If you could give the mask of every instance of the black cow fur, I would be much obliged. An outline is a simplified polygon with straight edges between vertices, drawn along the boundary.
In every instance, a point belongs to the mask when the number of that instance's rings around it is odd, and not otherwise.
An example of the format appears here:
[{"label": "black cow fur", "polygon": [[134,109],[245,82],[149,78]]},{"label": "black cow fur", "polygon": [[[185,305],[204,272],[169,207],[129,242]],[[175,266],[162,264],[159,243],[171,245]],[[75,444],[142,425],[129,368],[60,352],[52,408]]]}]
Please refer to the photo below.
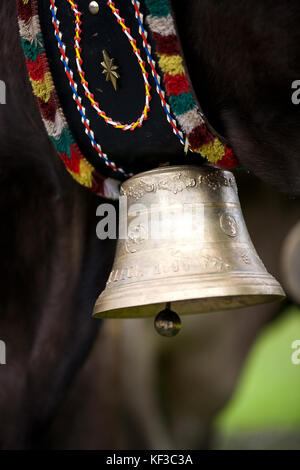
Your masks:
[{"label": "black cow fur", "polygon": [[296,0],[264,0],[258,2],[254,0],[197,0],[185,2],[174,0],[172,2],[191,78],[200,103],[208,119],[218,132],[227,138],[244,167],[282,192],[296,195],[300,195],[300,106],[292,104],[292,82],[300,79],[300,3]]}]

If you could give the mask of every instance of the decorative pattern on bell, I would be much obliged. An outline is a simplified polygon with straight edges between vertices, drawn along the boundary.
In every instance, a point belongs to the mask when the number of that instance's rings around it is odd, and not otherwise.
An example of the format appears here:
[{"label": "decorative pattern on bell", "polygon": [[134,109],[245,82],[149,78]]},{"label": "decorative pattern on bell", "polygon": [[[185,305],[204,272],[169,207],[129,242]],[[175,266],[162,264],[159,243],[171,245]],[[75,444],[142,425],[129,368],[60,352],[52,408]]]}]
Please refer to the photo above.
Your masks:
[{"label": "decorative pattern on bell", "polygon": [[199,167],[189,166],[163,167],[136,175],[123,183],[121,187],[121,195],[127,197],[127,213],[120,216],[120,224],[127,227],[128,236],[118,240],[114,264],[105,289],[97,300],[94,311],[94,317],[114,317],[121,318],[155,316],[168,305],[170,309],[180,314],[202,313],[244,307],[281,299],[285,296],[280,285],[266,270],[255,250],[248,233],[241,211],[235,179],[232,173],[208,165]]}]

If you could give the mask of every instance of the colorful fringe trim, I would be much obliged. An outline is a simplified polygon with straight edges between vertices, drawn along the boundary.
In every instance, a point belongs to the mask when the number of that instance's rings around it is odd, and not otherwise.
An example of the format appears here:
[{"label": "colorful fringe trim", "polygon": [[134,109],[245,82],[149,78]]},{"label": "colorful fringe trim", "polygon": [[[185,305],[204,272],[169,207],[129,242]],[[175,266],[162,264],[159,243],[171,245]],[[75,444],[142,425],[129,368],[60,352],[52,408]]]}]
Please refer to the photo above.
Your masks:
[{"label": "colorful fringe trim", "polygon": [[[55,0],[50,0],[50,9],[52,16],[52,21],[54,28],[54,33],[57,40],[58,48],[60,52],[62,64],[63,63],[67,79],[72,92],[72,97],[76,104],[77,109],[81,116],[81,121],[85,132],[89,138],[92,146],[106,165],[124,176],[129,177],[133,175],[126,172],[123,168],[119,167],[112,161],[108,157],[102,150],[101,146],[96,140],[95,135],[90,126],[90,122],[86,115],[85,107],[82,104],[82,98],[79,94],[78,89],[79,87],[75,81],[73,72],[69,66],[69,60],[66,54],[66,47],[63,42],[63,38],[59,28],[59,22],[56,17],[57,13],[57,8],[55,4]],[[80,63],[80,57],[77,56],[76,62]]]},{"label": "colorful fringe trim", "polygon": [[[147,6],[150,14],[146,18],[154,40],[156,44],[156,53],[158,57],[158,63],[163,75],[166,91],[171,109],[175,116],[182,130],[188,139],[189,147],[192,151],[200,153],[204,157],[210,162],[218,165],[224,168],[232,168],[238,166],[238,161],[235,157],[231,148],[225,145],[216,137],[209,130],[201,113],[193,97],[181,54],[174,21],[171,11],[169,0],[144,0]],[[134,3],[140,3],[135,0]]]},{"label": "colorful fringe trim", "polygon": [[[223,168],[234,168],[239,164],[232,151],[210,132],[200,111],[193,97],[190,84],[186,73],[174,22],[171,12],[169,0],[144,0],[150,13],[146,18],[156,46],[156,52],[169,103],[166,102],[165,93],[162,89],[160,77],[156,69],[156,65],[151,55],[151,48],[147,41],[147,33],[143,25],[143,16],[140,10],[140,2],[136,0],[131,0],[134,7],[149,65],[156,84],[156,88],[162,102],[162,106],[174,133],[189,150],[199,153],[210,162],[218,165]],[[96,170],[85,158],[80,151],[69,128],[58,98],[54,85],[45,51],[38,13],[38,0],[17,0],[19,28],[29,76],[33,91],[38,103],[41,115],[47,132],[67,170],[77,182],[90,189],[96,194],[116,200],[119,196],[120,182],[114,179],[105,177]],[[125,174],[123,170],[105,157],[104,162],[115,170]],[[108,0],[108,6],[114,5],[112,1]]]},{"label": "colorful fringe trim", "polygon": [[72,135],[59,102],[55,89],[46,55],[39,21],[37,0],[17,0],[18,17],[21,39],[33,92],[37,100],[43,121],[48,134],[65,166],[74,179],[82,185],[90,189],[96,194],[112,199],[118,199],[119,193],[120,182],[111,178],[105,177],[96,170],[85,158],[80,151]]}]

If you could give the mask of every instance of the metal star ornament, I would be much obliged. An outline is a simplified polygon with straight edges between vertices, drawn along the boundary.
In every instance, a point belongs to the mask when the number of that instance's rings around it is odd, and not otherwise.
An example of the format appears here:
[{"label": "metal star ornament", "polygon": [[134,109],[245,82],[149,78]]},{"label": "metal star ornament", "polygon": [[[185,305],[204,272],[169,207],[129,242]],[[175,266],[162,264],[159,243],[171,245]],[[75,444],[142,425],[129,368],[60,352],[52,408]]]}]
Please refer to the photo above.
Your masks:
[{"label": "metal star ornament", "polygon": [[103,57],[104,61],[100,63],[102,65],[104,70],[101,72],[106,75],[106,81],[111,81],[112,84],[116,92],[117,90],[117,79],[121,77],[117,71],[118,67],[114,63],[114,59],[109,57],[108,53],[104,50],[103,51]]}]

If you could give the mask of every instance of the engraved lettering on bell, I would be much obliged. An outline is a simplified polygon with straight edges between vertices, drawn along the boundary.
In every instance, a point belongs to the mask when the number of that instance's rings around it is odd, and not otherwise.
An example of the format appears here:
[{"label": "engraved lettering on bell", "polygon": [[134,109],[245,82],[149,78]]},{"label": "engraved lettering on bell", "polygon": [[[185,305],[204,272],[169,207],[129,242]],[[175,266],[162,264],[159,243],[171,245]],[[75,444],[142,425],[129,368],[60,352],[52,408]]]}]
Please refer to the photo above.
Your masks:
[{"label": "engraved lettering on bell", "polygon": [[179,250],[170,249],[170,255],[179,262],[181,266],[181,270],[187,271],[198,270],[202,270],[206,272],[222,272],[227,270],[232,267],[220,257],[195,251],[192,255],[188,255]]},{"label": "engraved lettering on bell", "polygon": [[137,266],[128,266],[130,267],[125,267],[120,270],[112,270],[109,277],[106,285],[109,287],[113,284],[117,283],[121,281],[141,279],[144,275],[143,271]]},{"label": "engraved lettering on bell", "polygon": [[220,226],[224,233],[229,236],[232,237],[236,237],[238,233],[238,228],[237,223],[234,217],[234,216],[229,213],[226,212],[221,214],[220,219]]}]

